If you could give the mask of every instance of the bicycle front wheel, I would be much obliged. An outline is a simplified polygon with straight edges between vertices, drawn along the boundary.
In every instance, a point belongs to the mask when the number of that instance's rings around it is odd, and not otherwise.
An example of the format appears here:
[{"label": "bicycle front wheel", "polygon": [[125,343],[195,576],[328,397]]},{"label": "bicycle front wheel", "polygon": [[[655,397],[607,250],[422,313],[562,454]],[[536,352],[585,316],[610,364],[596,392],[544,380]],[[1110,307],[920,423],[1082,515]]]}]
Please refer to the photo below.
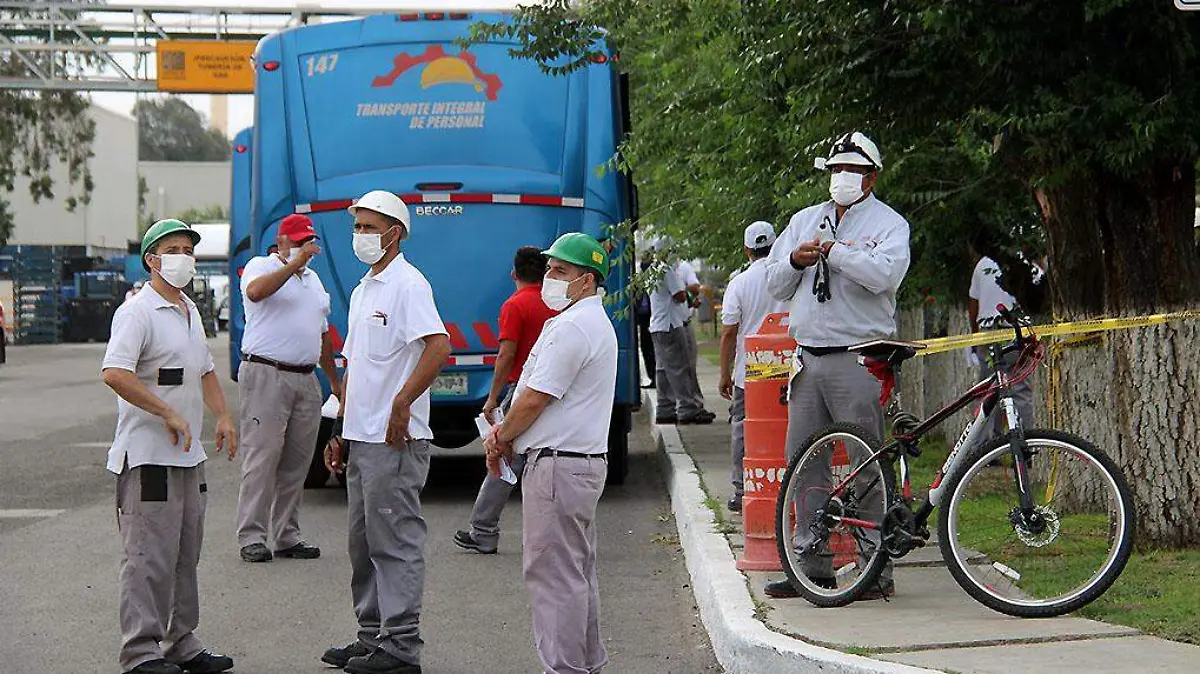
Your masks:
[{"label": "bicycle front wheel", "polygon": [[843,606],[852,602],[878,580],[887,561],[881,534],[885,514],[890,498],[890,482],[884,479],[883,466],[877,461],[868,461],[878,447],[867,432],[858,426],[843,423],[829,426],[810,437],[801,450],[790,462],[782,481],[777,507],[777,540],[782,566],[794,588],[809,602],[822,607]]},{"label": "bicycle front wheel", "polygon": [[1004,436],[978,450],[947,480],[939,522],[939,542],[944,559],[958,584],[976,600],[997,611],[1019,617],[1051,617],[1075,611],[1097,598],[1117,580],[1132,551],[1134,514],[1132,497],[1124,478],[1112,460],[1086,440],[1059,431],[1033,430],[1027,432],[1029,489],[1033,502],[1032,512],[1022,511],[1010,439]]}]

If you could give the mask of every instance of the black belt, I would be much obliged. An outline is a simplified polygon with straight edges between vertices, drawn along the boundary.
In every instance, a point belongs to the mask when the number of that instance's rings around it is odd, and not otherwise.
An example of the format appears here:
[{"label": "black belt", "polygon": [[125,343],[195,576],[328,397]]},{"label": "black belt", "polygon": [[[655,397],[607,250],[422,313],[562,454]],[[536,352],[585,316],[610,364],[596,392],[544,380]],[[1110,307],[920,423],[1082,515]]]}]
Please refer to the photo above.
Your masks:
[{"label": "black belt", "polygon": [[547,456],[566,458],[603,459],[607,458],[607,452],[591,454],[587,453],[558,450],[546,448],[532,450],[537,453],[535,460],[542,457]]},{"label": "black belt", "polygon": [[314,372],[316,365],[310,365],[298,366],[283,363],[266,358],[251,354],[244,354],[243,359],[249,362],[264,364],[273,367],[282,371],[301,374],[309,374]]},{"label": "black belt", "polygon": [[823,347],[817,347],[801,346],[800,348],[804,351],[818,357],[839,353],[843,353],[848,352],[849,347],[845,346]]}]

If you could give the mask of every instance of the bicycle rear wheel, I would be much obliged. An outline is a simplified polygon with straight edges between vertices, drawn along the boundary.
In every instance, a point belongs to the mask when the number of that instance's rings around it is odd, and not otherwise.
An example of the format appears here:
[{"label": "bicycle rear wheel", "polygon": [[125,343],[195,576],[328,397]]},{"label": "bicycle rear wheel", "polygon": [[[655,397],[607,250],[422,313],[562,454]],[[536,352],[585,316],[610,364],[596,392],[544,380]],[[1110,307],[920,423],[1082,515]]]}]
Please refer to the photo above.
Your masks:
[{"label": "bicycle rear wheel", "polygon": [[[891,488],[879,462],[866,462],[879,446],[868,432],[853,424],[834,424],[814,434],[791,461],[783,478],[777,503],[776,535],[782,567],[796,590],[809,602],[822,607],[843,606],[850,603],[877,582],[887,561],[887,555],[880,542],[884,516],[891,499]],[[861,467],[858,476],[839,489],[843,480]]]},{"label": "bicycle rear wheel", "polygon": [[1121,573],[1132,551],[1134,518],[1133,501],[1123,476],[1112,460],[1087,441],[1067,433],[1035,429],[1027,432],[1029,486],[1034,506],[1032,514],[1022,514],[1010,438],[1002,437],[977,450],[947,482],[944,493],[945,505],[939,517],[939,539],[942,555],[956,581],[973,598],[996,611],[1019,617],[1047,617],[1065,614],[1085,606],[1105,592]]}]

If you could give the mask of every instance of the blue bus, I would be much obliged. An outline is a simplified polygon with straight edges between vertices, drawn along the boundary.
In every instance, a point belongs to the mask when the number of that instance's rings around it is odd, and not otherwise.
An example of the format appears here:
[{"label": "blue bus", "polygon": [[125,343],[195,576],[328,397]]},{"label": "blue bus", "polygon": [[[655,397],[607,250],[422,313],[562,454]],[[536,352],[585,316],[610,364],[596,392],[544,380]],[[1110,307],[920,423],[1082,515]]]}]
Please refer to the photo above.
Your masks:
[{"label": "blue bus", "polygon": [[229,247],[229,288],[228,292],[231,378],[236,382],[242,356],[240,346],[245,327],[245,319],[240,284],[241,273],[247,263],[254,255],[251,243],[252,235],[250,207],[252,140],[253,126],[237,132],[232,144],[231,163],[230,242]]},{"label": "blue bus", "polygon": [[[583,231],[605,241],[609,225],[637,217],[633,184],[617,171],[603,171],[628,128],[626,87],[607,51],[576,72],[558,77],[543,74],[535,63],[510,57],[511,44],[491,43],[460,49],[456,44],[476,21],[504,21],[502,14],[433,13],[382,14],[351,21],[295,28],[266,37],[257,45],[252,183],[252,249],[259,255],[272,240],[281,219],[294,211],[311,215],[324,249],[313,264],[331,296],[335,349],[345,335],[349,295],[367,270],[351,251],[351,200],[374,188],[401,194],[413,217],[411,238],[403,244],[404,255],[429,279],[454,352],[432,389],[431,423],[438,448],[462,448],[478,437],[473,421],[490,390],[497,347],[499,307],[514,289],[509,275],[514,251],[525,244],[546,247],[563,232]],[[619,376],[610,436],[610,482],[619,483],[626,477],[631,411],[640,401],[635,329],[624,297],[632,274],[628,264],[618,264],[609,278],[610,311],[619,339]],[[624,242],[609,240],[614,261],[622,259]]]}]

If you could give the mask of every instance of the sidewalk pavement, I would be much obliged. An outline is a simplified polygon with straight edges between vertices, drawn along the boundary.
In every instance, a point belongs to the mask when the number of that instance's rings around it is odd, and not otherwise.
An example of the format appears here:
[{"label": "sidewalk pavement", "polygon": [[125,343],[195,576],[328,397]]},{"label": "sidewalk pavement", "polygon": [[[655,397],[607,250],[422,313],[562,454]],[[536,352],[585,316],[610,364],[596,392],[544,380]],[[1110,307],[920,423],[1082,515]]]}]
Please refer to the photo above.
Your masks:
[{"label": "sidewalk pavement", "polygon": [[[936,543],[896,561],[897,595],[889,601],[859,602],[839,609],[820,609],[799,598],[779,600],[764,596],[762,586],[784,574],[737,571],[734,560],[742,555],[741,516],[724,507],[731,497],[728,404],[717,395],[718,370],[702,358],[699,373],[708,408],[719,416],[712,426],[655,426],[653,431],[663,453],[676,518],[702,617],[721,665],[731,674],[806,671],[872,673],[955,672],[977,674],[1000,674],[1014,671],[1055,672],[1068,668],[1093,674],[1140,672],[1191,674],[1200,670],[1200,647],[1142,635],[1138,630],[1081,618],[1021,619],[997,613],[972,600],[954,581],[942,561]],[[722,517],[735,531],[721,534],[705,498],[720,504]]]}]

